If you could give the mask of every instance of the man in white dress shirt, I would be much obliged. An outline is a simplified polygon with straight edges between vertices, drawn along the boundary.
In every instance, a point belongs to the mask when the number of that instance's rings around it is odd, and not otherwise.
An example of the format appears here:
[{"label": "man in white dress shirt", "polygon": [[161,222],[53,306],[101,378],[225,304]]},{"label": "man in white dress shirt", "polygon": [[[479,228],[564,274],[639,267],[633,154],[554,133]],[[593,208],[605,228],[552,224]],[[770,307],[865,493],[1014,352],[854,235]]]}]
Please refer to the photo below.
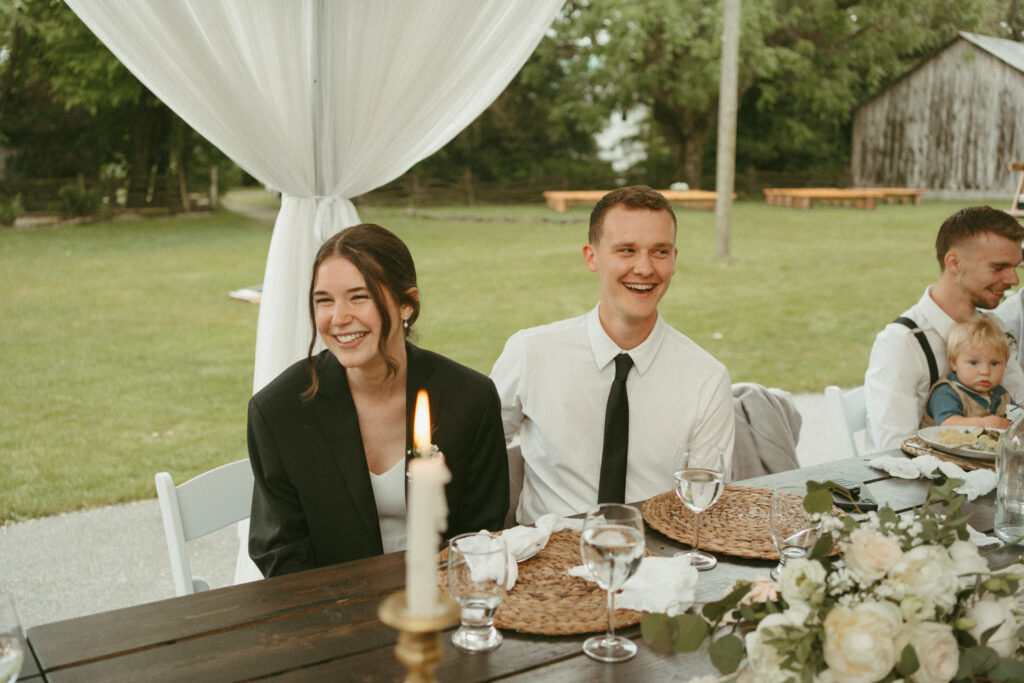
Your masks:
[{"label": "man in white dress shirt", "polygon": [[[1021,263],[1021,242],[1024,230],[1010,214],[985,206],[964,208],[946,220],[940,228],[936,241],[936,254],[940,267],[939,281],[927,288],[919,302],[900,316],[913,322],[926,341],[934,360],[932,369],[920,339],[907,323],[890,322],[876,337],[865,376],[865,400],[867,412],[867,446],[870,451],[898,447],[903,440],[917,434],[934,373],[941,379],[951,371],[946,350],[946,340],[953,325],[982,314],[977,309],[995,309],[1005,291],[1019,282],[1016,269]],[[1018,364],[1009,362],[1002,383],[1015,402],[1024,399],[1024,372]],[[1011,356],[1016,358],[1016,346],[1011,342]]]},{"label": "man in white dress shirt", "polygon": [[609,389],[616,374],[615,357],[627,351],[632,363],[625,380],[628,399],[628,435],[624,502],[639,501],[674,488],[673,474],[687,450],[703,453],[722,448],[727,476],[730,469],[735,426],[729,375],[725,367],[688,338],[663,322],[657,307],[669,286],[677,254],[675,216],[666,198],[646,186],[614,190],[597,203],[591,215],[589,241],[582,249],[586,267],[600,276],[601,296],[598,305],[585,315],[517,332],[508,341],[491,374],[501,398],[506,441],[511,442],[517,433],[526,467],[517,514],[518,522],[529,524],[545,513],[574,514],[597,504]]},{"label": "man in white dress shirt", "polygon": [[[1024,369],[1024,345],[1022,341],[1024,335],[1024,289],[1020,289],[1010,295],[995,309],[995,313],[1000,319],[1009,334],[1017,345],[1016,355],[1009,360],[1014,361]],[[1018,398],[1014,397],[1016,402],[1024,400],[1024,396]]]}]

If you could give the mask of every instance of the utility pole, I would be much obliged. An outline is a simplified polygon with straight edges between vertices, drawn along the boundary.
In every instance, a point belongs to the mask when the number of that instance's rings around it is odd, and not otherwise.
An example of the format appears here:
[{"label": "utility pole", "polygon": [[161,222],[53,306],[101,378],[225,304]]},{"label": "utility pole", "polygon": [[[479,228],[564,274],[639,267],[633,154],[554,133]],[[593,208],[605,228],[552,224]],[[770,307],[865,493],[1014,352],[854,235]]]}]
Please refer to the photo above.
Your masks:
[{"label": "utility pole", "polygon": [[730,242],[732,198],[735,182],[735,158],[738,85],[738,64],[740,0],[724,0],[718,127],[716,180],[716,262],[725,264],[730,262]]}]

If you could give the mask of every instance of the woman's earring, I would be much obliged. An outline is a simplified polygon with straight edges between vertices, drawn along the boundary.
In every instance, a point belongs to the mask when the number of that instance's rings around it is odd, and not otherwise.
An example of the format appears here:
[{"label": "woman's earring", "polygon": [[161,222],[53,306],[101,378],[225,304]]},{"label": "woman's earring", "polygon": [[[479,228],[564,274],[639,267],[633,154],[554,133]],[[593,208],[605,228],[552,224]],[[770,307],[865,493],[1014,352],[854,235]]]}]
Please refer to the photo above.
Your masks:
[{"label": "woman's earring", "polygon": [[408,318],[403,318],[403,327],[406,329],[410,328],[409,327],[409,322]]}]

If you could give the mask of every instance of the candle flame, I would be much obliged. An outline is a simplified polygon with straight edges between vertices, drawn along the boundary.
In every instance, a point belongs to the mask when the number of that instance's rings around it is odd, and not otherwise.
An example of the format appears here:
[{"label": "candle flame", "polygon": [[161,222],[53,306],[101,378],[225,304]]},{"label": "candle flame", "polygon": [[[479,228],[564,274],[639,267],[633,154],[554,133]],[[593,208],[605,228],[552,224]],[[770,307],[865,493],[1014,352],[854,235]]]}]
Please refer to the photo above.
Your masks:
[{"label": "candle flame", "polygon": [[417,452],[422,455],[429,452],[431,444],[431,426],[429,404],[428,396],[425,390],[421,389],[417,395],[414,418],[413,435],[413,442]]}]

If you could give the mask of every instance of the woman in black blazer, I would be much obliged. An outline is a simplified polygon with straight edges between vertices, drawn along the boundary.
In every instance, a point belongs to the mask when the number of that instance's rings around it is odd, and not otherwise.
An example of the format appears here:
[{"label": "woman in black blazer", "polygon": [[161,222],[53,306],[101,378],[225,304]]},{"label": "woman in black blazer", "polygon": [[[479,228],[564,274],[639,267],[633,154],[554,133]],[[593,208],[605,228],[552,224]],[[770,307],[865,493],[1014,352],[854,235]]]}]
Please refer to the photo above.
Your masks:
[{"label": "woman in black blazer", "polygon": [[[469,531],[501,528],[509,501],[508,467],[498,396],[490,378],[439,355],[416,347],[405,340],[420,311],[414,260],[402,240],[378,225],[360,224],[337,233],[320,248],[314,263],[309,302],[314,329],[308,358],[291,366],[250,399],[248,413],[248,446],[255,477],[248,552],[266,577],[375,555],[405,548],[405,468],[412,449],[412,416],[417,390],[426,389],[430,399],[434,442],[444,454],[453,478],[445,490],[449,509],[447,537]],[[318,336],[328,348],[317,355],[312,354]]]}]

